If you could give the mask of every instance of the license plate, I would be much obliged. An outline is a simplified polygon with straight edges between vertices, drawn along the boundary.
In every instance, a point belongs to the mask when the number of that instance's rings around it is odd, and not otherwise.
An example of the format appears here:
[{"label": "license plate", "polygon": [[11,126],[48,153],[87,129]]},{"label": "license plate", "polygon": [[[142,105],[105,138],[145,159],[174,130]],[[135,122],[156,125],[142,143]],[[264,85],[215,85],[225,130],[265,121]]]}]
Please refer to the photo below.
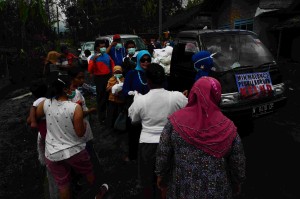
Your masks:
[{"label": "license plate", "polygon": [[261,106],[256,106],[252,108],[252,115],[253,117],[257,117],[263,115],[273,112],[274,108],[274,103],[266,103],[268,104],[259,105]]}]

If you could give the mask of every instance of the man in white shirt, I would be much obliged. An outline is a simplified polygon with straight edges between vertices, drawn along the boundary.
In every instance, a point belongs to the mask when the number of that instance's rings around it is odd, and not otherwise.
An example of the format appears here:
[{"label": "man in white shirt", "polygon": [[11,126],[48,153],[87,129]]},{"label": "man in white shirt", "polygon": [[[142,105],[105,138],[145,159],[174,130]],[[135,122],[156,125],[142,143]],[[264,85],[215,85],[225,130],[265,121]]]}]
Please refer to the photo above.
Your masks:
[{"label": "man in white shirt", "polygon": [[133,123],[138,122],[142,122],[142,129],[139,142],[138,156],[139,176],[144,193],[144,198],[152,198],[158,190],[156,187],[156,177],[154,172],[155,168],[156,154],[156,149],[160,139],[160,135],[168,119],[168,116],[174,112],[184,107],[188,103],[187,97],[180,92],[174,91],[168,91],[163,88],[163,84],[165,80],[165,73],[163,67],[158,64],[152,63],[147,68],[146,72],[147,82],[150,90],[147,94],[143,95],[136,94],[133,102],[129,109],[129,116]]}]

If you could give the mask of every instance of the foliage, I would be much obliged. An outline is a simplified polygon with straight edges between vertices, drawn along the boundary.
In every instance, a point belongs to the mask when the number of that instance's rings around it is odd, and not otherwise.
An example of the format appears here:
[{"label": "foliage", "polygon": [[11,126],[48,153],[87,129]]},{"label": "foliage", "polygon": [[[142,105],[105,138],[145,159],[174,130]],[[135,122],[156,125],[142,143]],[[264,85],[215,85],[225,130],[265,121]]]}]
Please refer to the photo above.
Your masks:
[{"label": "foliage", "polygon": [[188,0],[188,2],[186,8],[187,9],[192,8],[190,7],[194,7],[202,3],[203,3],[204,0]]},{"label": "foliage", "polygon": [[53,40],[53,36],[48,18],[43,0],[0,0],[0,24],[1,28],[0,33],[0,45],[5,49],[16,49],[16,52],[12,53],[1,54],[7,57],[11,60],[10,67],[18,72],[13,72],[13,74],[18,73],[24,75],[26,70],[31,70],[30,67],[37,68],[36,64],[41,64],[41,57],[44,56],[47,50],[45,46],[49,40]]},{"label": "foliage", "polygon": [[[126,1],[110,0],[60,0],[59,3],[67,18],[66,20],[71,34],[79,40],[92,40],[99,35],[121,33],[134,33],[149,32],[153,31],[157,32],[158,26],[158,0],[126,0]],[[163,22],[169,16],[181,9],[181,0],[162,0],[163,6],[162,4]]]}]

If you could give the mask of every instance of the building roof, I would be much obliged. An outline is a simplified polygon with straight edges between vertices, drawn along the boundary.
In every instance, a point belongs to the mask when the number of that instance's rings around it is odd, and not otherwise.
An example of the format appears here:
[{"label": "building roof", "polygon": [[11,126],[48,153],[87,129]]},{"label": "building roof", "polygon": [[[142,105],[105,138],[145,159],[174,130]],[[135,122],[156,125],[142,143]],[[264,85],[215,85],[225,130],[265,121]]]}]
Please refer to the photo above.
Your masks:
[{"label": "building roof", "polygon": [[219,5],[225,0],[204,0],[203,3],[200,4],[194,7],[184,10],[181,12],[173,16],[169,17],[169,19],[162,25],[163,29],[163,30],[176,29],[176,28],[184,26],[194,18],[194,17],[199,16],[209,16],[214,12],[216,12],[218,8],[217,4]]},{"label": "building roof", "polygon": [[271,29],[275,30],[279,30],[293,28],[300,28],[300,15],[296,15],[298,16],[290,17],[290,18],[279,23],[273,26]]}]

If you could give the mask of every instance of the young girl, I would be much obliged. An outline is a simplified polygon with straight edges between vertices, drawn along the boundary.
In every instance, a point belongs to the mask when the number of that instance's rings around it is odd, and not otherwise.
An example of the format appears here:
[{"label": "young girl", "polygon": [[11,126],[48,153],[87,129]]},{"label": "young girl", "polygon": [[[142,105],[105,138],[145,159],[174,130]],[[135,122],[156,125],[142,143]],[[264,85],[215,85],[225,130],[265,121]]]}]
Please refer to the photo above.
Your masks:
[{"label": "young girl", "polygon": [[107,84],[106,91],[109,92],[109,96],[108,115],[106,122],[107,127],[113,127],[117,117],[118,117],[119,113],[123,111],[125,102],[121,90],[122,92],[122,87],[124,80],[124,78],[122,74],[122,67],[120,66],[115,66],[113,69],[113,76],[109,79]]},{"label": "young girl", "polygon": [[30,90],[36,99],[30,109],[29,116],[27,119],[27,123],[29,124],[32,129],[38,129],[37,144],[38,158],[41,164],[41,165],[45,165],[44,155],[45,149],[45,139],[47,130],[46,127],[46,122],[45,118],[41,118],[40,120],[36,120],[36,110],[39,104],[46,99],[47,89],[47,84],[42,81],[33,81],[30,87]]},{"label": "young girl", "polygon": [[97,112],[96,108],[93,107],[89,109],[86,105],[86,102],[84,97],[78,89],[78,87],[82,86],[85,80],[84,73],[82,69],[78,67],[74,68],[72,68],[68,73],[71,79],[71,83],[70,88],[72,92],[73,93],[69,96],[69,100],[80,105],[82,107],[84,118],[84,120],[87,125],[86,132],[84,136],[86,140],[86,148],[89,153],[90,157],[96,154],[93,147],[93,141],[92,143],[93,137],[92,131],[91,129],[88,118],[89,115]]},{"label": "young girl", "polygon": [[[38,118],[45,116],[47,124],[46,144],[45,149],[45,159],[47,167],[53,176],[59,189],[59,195],[61,199],[67,199],[71,198],[70,182],[71,178],[71,169],[85,176],[91,186],[95,181],[95,177],[92,164],[88,153],[85,148],[85,140],[82,138],[86,131],[86,124],[83,119],[83,112],[81,106],[68,100],[68,99],[72,92],[70,88],[71,82],[70,78],[67,76],[63,76],[54,81],[51,87],[50,99],[47,99],[39,104],[37,108],[36,114]],[[96,197],[97,199],[102,198],[108,187],[105,183],[101,186],[102,191],[99,191]]]}]

